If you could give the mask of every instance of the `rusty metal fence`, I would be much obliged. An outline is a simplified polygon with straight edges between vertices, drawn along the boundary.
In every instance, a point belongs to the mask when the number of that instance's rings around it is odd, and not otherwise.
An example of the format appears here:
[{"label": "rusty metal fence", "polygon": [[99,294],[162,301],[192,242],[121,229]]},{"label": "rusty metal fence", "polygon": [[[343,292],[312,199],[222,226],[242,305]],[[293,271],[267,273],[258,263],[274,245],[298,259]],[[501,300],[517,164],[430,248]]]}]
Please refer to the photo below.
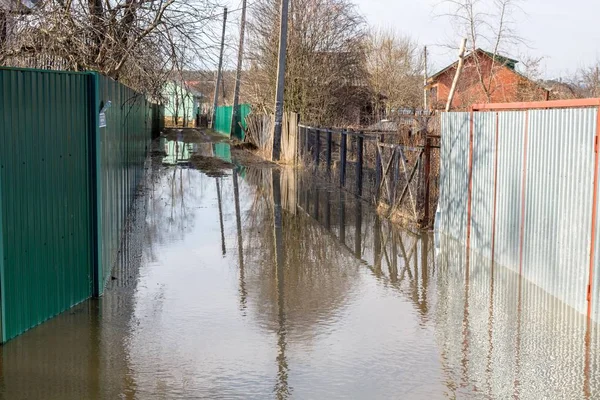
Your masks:
[{"label": "rusty metal fence", "polygon": [[585,100],[475,105],[470,112],[445,113],[442,117],[441,160],[440,231],[467,244],[467,254],[475,252],[535,283],[553,296],[591,318],[598,320],[600,310],[592,308],[593,301],[599,297],[600,275],[597,268],[600,264],[598,231],[598,140],[600,99]]},{"label": "rusty metal fence", "polygon": [[298,162],[308,167],[319,178],[326,179],[353,194],[382,207],[385,213],[392,217],[410,223],[417,224],[424,228],[430,226],[435,200],[432,196],[438,193],[432,189],[438,183],[431,179],[432,154],[438,147],[433,142],[437,137],[425,137],[422,145],[407,146],[397,143],[398,135],[389,132],[383,133],[356,131],[341,129],[330,129],[299,125],[298,134]]}]

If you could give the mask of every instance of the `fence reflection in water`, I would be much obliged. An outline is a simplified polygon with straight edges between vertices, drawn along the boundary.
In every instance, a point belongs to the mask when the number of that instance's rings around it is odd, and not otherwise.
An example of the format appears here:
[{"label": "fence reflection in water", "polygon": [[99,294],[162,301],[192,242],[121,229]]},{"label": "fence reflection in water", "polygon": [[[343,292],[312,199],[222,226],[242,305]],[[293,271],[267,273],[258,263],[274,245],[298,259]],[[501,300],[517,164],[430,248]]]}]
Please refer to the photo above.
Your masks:
[{"label": "fence reflection in water", "polygon": [[431,324],[438,342],[449,394],[461,397],[479,393],[491,398],[593,398],[592,394],[598,392],[600,383],[595,376],[600,361],[598,328],[582,315],[509,269],[496,265],[474,252],[467,259],[462,244],[443,235],[439,239],[438,255],[434,256],[434,243],[430,236],[397,229],[386,221],[382,221],[372,209],[361,200],[342,192],[315,186],[309,177],[295,177],[298,182],[297,211],[313,219],[351,254],[362,261],[377,280],[397,289],[405,298],[410,300],[426,325]]},{"label": "fence reflection in water", "polygon": [[[323,393],[378,398],[437,398],[441,395],[452,398],[594,398],[600,384],[594,374],[598,367],[598,334],[578,314],[511,272],[472,254],[467,262],[464,248],[442,235],[437,255],[432,237],[397,228],[378,217],[372,207],[350,194],[315,184],[313,178],[289,169],[238,169],[229,176],[212,178],[180,165],[152,170],[139,218],[128,228],[142,243],[128,242],[121,250],[120,262],[100,304],[90,303],[3,346],[0,394],[12,399],[22,394],[58,399],[146,397],[160,389],[165,397],[181,395],[181,376],[186,377],[186,395],[212,398],[241,391],[289,397],[325,397]],[[211,307],[232,304],[227,289],[232,283],[234,308],[215,308],[240,313],[212,321],[198,292],[209,291]],[[180,284],[191,276],[175,272],[182,266],[189,275],[208,270],[201,277],[219,285],[219,292],[196,280],[190,287]],[[190,242],[210,241],[212,250],[204,246],[201,256],[186,264],[191,255],[183,251]],[[182,310],[177,300],[193,291],[198,309]],[[224,371],[236,377],[235,383],[217,379]],[[42,382],[31,377],[44,375],[56,378]],[[345,384],[332,388],[330,382],[337,379]],[[222,327],[234,338],[222,339]],[[52,346],[41,345],[52,336]],[[223,239],[228,253],[221,254]],[[222,282],[231,273],[234,280]]]}]

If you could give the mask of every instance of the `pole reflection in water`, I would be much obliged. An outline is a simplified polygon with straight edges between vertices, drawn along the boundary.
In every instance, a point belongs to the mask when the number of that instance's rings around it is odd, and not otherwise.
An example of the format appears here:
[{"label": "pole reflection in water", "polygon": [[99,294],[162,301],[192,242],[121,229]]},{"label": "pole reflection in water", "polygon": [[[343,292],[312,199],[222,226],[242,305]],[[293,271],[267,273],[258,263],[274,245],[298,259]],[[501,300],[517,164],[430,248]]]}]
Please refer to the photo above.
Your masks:
[{"label": "pole reflection in water", "polygon": [[215,177],[218,201],[219,215],[220,226],[221,234],[221,241],[222,253],[224,257],[226,255],[226,251],[225,236],[223,219],[222,202],[221,190],[219,180],[222,178],[218,177]]},{"label": "pole reflection in water", "polygon": [[244,265],[243,244],[242,227],[240,206],[240,202],[238,178],[238,168],[233,168],[233,181],[234,197],[236,221],[236,227],[238,250],[239,285],[240,305],[241,310],[245,312],[247,305],[247,300],[246,302],[247,294],[245,280]]},{"label": "pole reflection in water", "polygon": [[153,165],[139,212],[131,221],[113,276],[102,299],[85,303],[1,347],[0,399],[77,399],[234,398],[246,399],[295,398],[435,399],[440,398],[599,398],[599,338],[596,326],[588,326],[585,319],[512,272],[472,253],[467,264],[464,246],[441,236],[437,257],[429,235],[395,227],[379,217],[370,206],[335,188],[315,184],[314,178],[283,169],[237,168],[217,181],[180,163],[171,166]]},{"label": "pole reflection in water", "polygon": [[274,219],[274,231],[275,273],[277,284],[278,329],[277,331],[278,341],[278,354],[277,358],[278,370],[278,378],[275,390],[278,399],[285,399],[289,397],[290,391],[288,384],[288,366],[286,358],[286,336],[285,293],[285,254],[283,238],[280,174],[279,170],[273,168],[272,175],[273,201]]}]

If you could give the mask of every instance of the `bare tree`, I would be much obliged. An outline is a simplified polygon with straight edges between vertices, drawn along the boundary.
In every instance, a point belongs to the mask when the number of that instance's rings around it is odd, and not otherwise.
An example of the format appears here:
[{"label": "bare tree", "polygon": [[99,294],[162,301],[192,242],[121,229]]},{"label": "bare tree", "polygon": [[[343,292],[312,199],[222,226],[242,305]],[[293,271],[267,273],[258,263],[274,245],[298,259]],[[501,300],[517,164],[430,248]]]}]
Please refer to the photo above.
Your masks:
[{"label": "bare tree", "polygon": [[548,100],[550,96],[549,89],[543,79],[543,64],[544,58],[528,55],[522,55],[520,63],[521,67],[520,72],[526,79],[521,82],[518,92],[518,101],[537,101],[542,100],[540,96],[545,96]]},{"label": "bare tree", "polygon": [[[483,95],[490,102],[494,93],[501,85],[497,80],[497,74],[507,63],[507,59],[500,55],[512,47],[525,43],[524,39],[518,34],[516,27],[516,17],[523,12],[520,6],[521,0],[444,0],[441,6],[448,7],[442,15],[449,17],[456,34],[460,37],[467,37],[470,54],[475,54],[475,57],[470,57],[465,68],[474,70],[476,74],[467,74],[470,76],[474,76]],[[481,48],[488,49],[488,54],[491,58],[491,62],[485,58],[477,56],[476,51]]]},{"label": "bare tree", "polygon": [[576,82],[577,86],[581,89],[585,97],[600,97],[600,62],[594,63],[596,64],[585,67],[579,69],[576,76]]},{"label": "bare tree", "polygon": [[367,46],[366,68],[369,74],[369,83],[372,90],[373,104],[383,103],[385,110],[380,107],[373,107],[373,117],[377,120],[390,115],[393,110],[408,108],[413,110],[422,106],[423,92],[423,83],[421,74],[424,66],[423,59],[417,42],[407,36],[402,36],[391,30],[372,30],[369,35]]},{"label": "bare tree", "polygon": [[[363,99],[368,98],[368,89],[364,67],[364,23],[355,6],[348,0],[290,0],[284,108],[288,111],[299,112],[303,120],[313,123],[337,125],[355,123]],[[245,95],[259,108],[272,113],[277,63],[279,4],[278,0],[257,0],[251,9],[248,24],[248,51],[250,63],[244,84]]]},{"label": "bare tree", "polygon": [[125,83],[134,88],[158,96],[171,70],[180,70],[191,64],[201,62],[212,56],[213,32],[212,22],[220,19],[215,13],[216,5],[210,0],[48,0],[28,9],[26,13],[11,13],[8,17],[12,23],[4,23],[9,29],[5,44],[0,50],[0,65],[27,66],[73,70],[95,70]]}]

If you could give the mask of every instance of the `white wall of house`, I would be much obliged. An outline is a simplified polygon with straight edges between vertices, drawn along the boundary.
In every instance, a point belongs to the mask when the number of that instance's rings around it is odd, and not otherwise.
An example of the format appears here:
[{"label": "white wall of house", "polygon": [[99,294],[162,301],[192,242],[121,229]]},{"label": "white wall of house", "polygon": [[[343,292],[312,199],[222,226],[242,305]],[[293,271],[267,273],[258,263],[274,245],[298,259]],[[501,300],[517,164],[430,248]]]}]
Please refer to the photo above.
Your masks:
[{"label": "white wall of house", "polygon": [[163,92],[165,99],[165,117],[173,120],[176,118],[183,119],[184,126],[195,119],[197,105],[197,101],[189,90],[185,88],[185,85],[173,82],[167,83]]}]

